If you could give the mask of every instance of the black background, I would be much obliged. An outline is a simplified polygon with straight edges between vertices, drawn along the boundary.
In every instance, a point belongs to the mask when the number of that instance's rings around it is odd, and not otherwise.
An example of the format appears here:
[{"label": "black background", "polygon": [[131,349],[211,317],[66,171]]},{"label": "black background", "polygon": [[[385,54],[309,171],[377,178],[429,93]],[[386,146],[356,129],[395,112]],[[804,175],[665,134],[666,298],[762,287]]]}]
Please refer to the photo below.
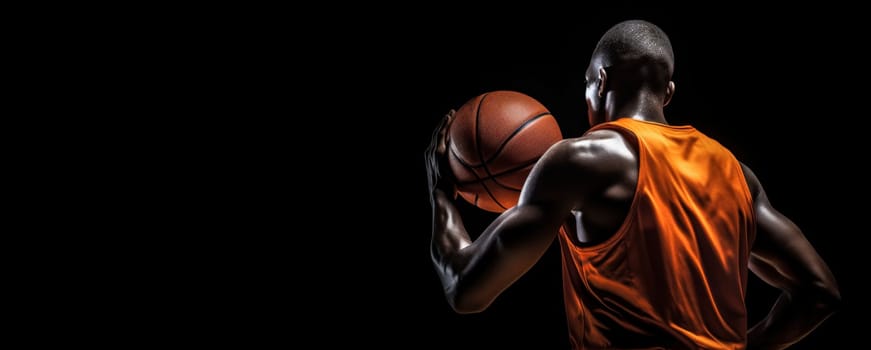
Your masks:
[{"label": "black background", "polygon": [[[346,168],[329,181],[358,180],[352,183],[354,196],[331,195],[324,202],[340,203],[338,234],[348,237],[347,271],[327,273],[344,301],[339,313],[354,322],[336,321],[337,337],[351,331],[353,341],[415,348],[476,349],[513,348],[568,349],[568,336],[563,305],[558,244],[554,244],[538,264],[499,297],[484,313],[470,315],[456,315],[446,302],[429,256],[430,215],[423,155],[433,128],[445,113],[481,93],[493,90],[516,90],[537,98],[556,116],[565,137],[577,137],[588,129],[583,91],[584,72],[597,39],[612,25],[627,19],[645,19],[658,25],[669,35],[674,48],[676,93],[665,114],[671,124],[690,124],[721,142],[758,174],[774,206],[797,223],[836,275],[845,303],[844,308],[794,348],[798,349],[839,348],[833,345],[860,339],[859,327],[849,319],[866,311],[856,272],[864,265],[861,244],[865,223],[864,133],[859,125],[864,122],[867,65],[855,51],[865,43],[861,20],[850,9],[806,7],[763,11],[746,5],[704,6],[669,9],[625,5],[544,9],[505,5],[489,10],[432,7],[374,21],[364,30],[349,30],[348,50],[334,83],[326,83],[329,95],[353,99],[352,114],[329,119],[340,141],[348,145],[348,158],[361,159],[367,166]],[[752,276],[747,301],[752,322],[761,319],[779,293]],[[459,202],[471,232],[480,232],[494,216]],[[324,105],[322,112],[329,117],[340,106]]]}]

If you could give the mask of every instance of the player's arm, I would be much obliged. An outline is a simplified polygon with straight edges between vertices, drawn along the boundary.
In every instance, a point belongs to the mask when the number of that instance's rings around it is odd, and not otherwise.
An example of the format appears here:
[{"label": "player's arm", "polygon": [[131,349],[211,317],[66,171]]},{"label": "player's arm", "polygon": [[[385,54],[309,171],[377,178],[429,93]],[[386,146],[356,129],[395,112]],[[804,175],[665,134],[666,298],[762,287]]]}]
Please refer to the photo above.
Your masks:
[{"label": "player's arm", "polygon": [[458,313],[481,312],[505,289],[532,267],[540,258],[551,244],[562,223],[575,205],[571,195],[570,183],[565,174],[571,171],[566,164],[564,145],[558,143],[539,160],[527,180],[517,205],[498,216],[474,242],[470,240],[453,200],[443,189],[438,188],[434,190],[432,258],[442,282],[448,301]]},{"label": "player's arm", "polygon": [[[591,175],[584,173],[584,154],[575,154],[569,142],[563,141],[553,146],[536,164],[526,182],[517,205],[503,213],[473,242],[466,231],[458,211],[453,202],[453,188],[438,176],[438,168],[439,146],[431,147],[429,157],[433,212],[432,258],[443,285],[448,301],[457,312],[464,313],[479,312],[485,309],[499,294],[533,266],[549,247],[565,218],[583,200],[584,194],[592,189],[592,182],[583,181]],[[438,146],[442,136],[435,135],[433,144]]]},{"label": "player's arm", "polygon": [[758,179],[748,167],[742,166],[753,196],[757,225],[756,239],[751,251],[749,266],[754,273],[767,283],[782,290],[781,294],[766,317],[748,331],[748,349],[784,349],[802,339],[833,313],[840,301],[840,292],[831,271],[795,224],[772,207]]}]

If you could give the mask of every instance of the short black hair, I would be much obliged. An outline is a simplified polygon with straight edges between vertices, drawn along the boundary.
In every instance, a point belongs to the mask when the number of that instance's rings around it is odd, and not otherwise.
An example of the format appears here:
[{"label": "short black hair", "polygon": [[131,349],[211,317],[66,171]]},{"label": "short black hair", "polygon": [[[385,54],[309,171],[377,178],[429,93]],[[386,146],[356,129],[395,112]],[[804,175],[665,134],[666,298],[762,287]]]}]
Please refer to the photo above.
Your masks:
[{"label": "short black hair", "polygon": [[604,67],[621,67],[637,70],[634,74],[643,72],[646,80],[653,79],[657,80],[657,86],[670,80],[674,70],[674,55],[671,43],[665,32],[657,26],[649,22],[641,20],[627,20],[619,23],[610,28],[599,41],[592,55],[601,59]]}]

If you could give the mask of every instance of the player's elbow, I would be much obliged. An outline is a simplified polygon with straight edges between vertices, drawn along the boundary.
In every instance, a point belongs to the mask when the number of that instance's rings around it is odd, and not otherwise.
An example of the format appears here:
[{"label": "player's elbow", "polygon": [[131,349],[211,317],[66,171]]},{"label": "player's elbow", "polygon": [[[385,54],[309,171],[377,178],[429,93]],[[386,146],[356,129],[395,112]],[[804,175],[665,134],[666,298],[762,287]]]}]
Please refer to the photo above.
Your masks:
[{"label": "player's elbow", "polygon": [[461,314],[470,314],[479,313],[485,310],[490,305],[488,304],[461,299],[455,299],[450,302],[451,306],[456,313]]},{"label": "player's elbow", "polygon": [[818,281],[808,284],[806,287],[796,291],[797,296],[800,296],[812,303],[815,309],[821,313],[828,314],[834,313],[841,307],[842,299],[839,288],[834,281]]},{"label": "player's elbow", "polygon": [[481,300],[480,298],[476,298],[468,293],[459,293],[455,292],[453,293],[448,293],[448,300],[453,310],[459,314],[468,314],[479,313],[487,309],[491,302]]},{"label": "player's elbow", "polygon": [[840,309],[842,303],[842,299],[839,288],[833,283],[829,283],[821,288],[819,292],[819,306],[830,313],[832,313]]}]

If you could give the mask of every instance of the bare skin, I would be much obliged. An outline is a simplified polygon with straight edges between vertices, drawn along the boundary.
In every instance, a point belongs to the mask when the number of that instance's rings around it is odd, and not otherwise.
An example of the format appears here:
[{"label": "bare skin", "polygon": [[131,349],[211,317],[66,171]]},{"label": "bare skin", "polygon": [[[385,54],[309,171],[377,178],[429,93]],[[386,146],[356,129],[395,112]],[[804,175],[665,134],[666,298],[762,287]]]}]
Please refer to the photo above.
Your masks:
[{"label": "bare skin", "polygon": [[[523,187],[518,204],[497,217],[476,240],[472,241],[454,204],[455,190],[444,162],[446,129],[454,116],[451,111],[435,131],[426,155],[433,212],[432,243],[432,258],[443,285],[448,302],[459,313],[482,312],[507,288],[535,264],[552,243],[567,217],[584,213],[578,223],[586,228],[575,233],[580,244],[594,244],[610,238],[624,221],[633,199],[637,181],[638,163],[635,141],[611,130],[596,131],[581,137],[562,141],[552,147],[537,163]],[[749,269],[766,282],[783,292],[766,318],[748,330],[748,349],[784,349],[805,337],[831,314],[840,300],[839,290],[830,270],[796,225],[772,207],[760,182],[750,169],[743,165],[746,181],[752,195],[757,226],[756,240],[751,250]],[[607,71],[594,56],[587,71],[586,99],[590,124],[595,125],[622,117],[667,124],[663,111],[675,91],[674,83],[669,81],[665,94],[643,89],[632,91],[611,89]]]}]

